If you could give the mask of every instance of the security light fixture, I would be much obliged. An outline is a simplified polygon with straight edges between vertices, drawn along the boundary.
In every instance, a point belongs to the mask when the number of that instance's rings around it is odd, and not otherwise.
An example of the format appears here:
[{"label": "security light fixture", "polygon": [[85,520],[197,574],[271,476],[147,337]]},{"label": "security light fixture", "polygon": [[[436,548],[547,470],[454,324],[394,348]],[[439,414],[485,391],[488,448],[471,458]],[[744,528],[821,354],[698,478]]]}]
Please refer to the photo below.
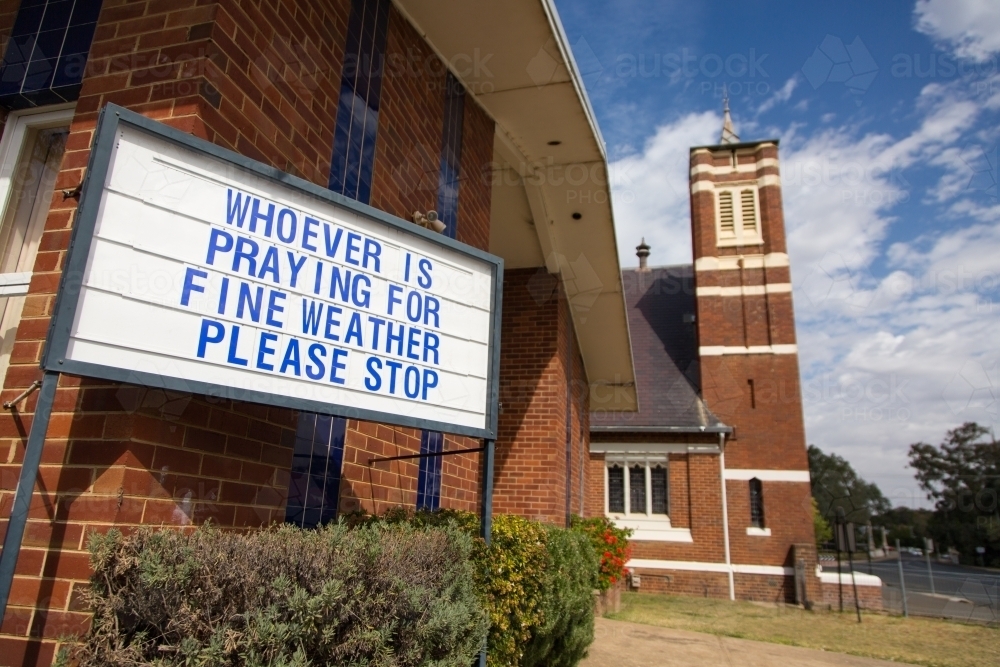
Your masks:
[{"label": "security light fixture", "polygon": [[413,222],[420,226],[435,232],[441,233],[446,229],[446,225],[438,219],[438,213],[434,210],[429,210],[426,214],[418,211],[413,213]]}]

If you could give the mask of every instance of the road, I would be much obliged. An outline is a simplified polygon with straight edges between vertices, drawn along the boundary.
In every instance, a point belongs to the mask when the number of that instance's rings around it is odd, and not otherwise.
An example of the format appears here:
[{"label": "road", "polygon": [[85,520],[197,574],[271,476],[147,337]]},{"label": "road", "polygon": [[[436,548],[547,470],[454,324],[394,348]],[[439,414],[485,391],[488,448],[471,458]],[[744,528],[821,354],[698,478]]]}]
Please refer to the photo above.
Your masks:
[{"label": "road", "polygon": [[[907,600],[910,613],[914,614],[990,622],[1000,622],[1000,572],[975,567],[948,565],[932,562],[933,580],[933,595],[925,558],[904,554],[902,562],[907,593]],[[902,611],[898,564],[895,559],[872,562],[870,572],[882,578],[884,603],[888,609]],[[859,559],[855,563],[856,571],[869,573],[868,559]]]}]

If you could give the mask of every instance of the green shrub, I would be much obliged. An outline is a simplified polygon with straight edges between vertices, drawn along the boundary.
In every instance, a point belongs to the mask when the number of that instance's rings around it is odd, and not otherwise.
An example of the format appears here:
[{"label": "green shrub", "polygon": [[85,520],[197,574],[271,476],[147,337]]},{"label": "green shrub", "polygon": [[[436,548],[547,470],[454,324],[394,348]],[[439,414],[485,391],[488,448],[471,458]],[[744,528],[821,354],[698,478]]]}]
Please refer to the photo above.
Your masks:
[{"label": "green shrub", "polygon": [[544,576],[542,603],[542,623],[533,629],[531,639],[520,662],[522,667],[572,667],[585,657],[594,636],[593,590],[597,586],[599,559],[590,542],[588,536],[578,531],[549,527],[546,532],[546,548],[550,560]]},{"label": "green shrub", "polygon": [[605,517],[596,517],[584,519],[579,517],[574,517],[572,523],[573,528],[587,535],[597,556],[600,560],[600,567],[597,587],[602,591],[608,589],[617,582],[623,579],[625,563],[630,559],[631,547],[628,541],[633,531],[629,529],[619,528],[609,519]]},{"label": "green shrub", "polygon": [[88,600],[95,617],[90,631],[64,658],[86,667],[101,665],[296,666],[336,664],[385,666],[422,665],[469,667],[479,650],[488,622],[474,588],[473,541],[466,532],[449,526],[421,529],[405,525],[371,525],[352,529],[340,524],[315,531],[286,526],[240,534],[205,527],[186,534],[179,531],[143,529],[126,538],[116,531],[91,538],[92,584]]},{"label": "green shrub", "polygon": [[[573,666],[582,659],[593,640],[593,590],[597,584],[599,558],[583,532],[542,525],[538,522],[511,515],[496,515],[493,520],[490,546],[477,539],[474,553],[476,586],[491,621],[488,642],[488,662],[491,667]],[[350,520],[355,525],[409,523],[416,526],[452,526],[479,535],[479,518],[472,513],[449,510],[408,512],[402,509],[393,509],[378,517],[355,515]]]}]

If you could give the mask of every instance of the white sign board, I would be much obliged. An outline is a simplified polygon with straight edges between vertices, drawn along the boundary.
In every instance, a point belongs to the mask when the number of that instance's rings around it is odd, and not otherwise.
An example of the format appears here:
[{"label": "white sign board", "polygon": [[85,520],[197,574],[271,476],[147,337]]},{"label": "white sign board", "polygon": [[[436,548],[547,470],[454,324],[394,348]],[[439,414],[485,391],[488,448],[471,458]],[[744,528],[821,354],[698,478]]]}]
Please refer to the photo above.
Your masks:
[{"label": "white sign board", "polygon": [[115,379],[159,377],[174,388],[225,388],[230,395],[353,416],[384,419],[405,425],[433,425],[455,432],[492,432],[495,428],[493,376],[499,260],[361,206],[321,198],[290,176],[278,181],[262,164],[221,160],[189,137],[181,144],[168,128],[153,132],[123,118],[113,123],[113,145],[105,148],[107,167],[101,170],[99,145],[111,133],[103,119],[90,179],[80,208],[95,209],[79,235],[89,236],[75,304],[59,304],[74,314],[47,360],[48,368],[74,372],[116,368]]}]

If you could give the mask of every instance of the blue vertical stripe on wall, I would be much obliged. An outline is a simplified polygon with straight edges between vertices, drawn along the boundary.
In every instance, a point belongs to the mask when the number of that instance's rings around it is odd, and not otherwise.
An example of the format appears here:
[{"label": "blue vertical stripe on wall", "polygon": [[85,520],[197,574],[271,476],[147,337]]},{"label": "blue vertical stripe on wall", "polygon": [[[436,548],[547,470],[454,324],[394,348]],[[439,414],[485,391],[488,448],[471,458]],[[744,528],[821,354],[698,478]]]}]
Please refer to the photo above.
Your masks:
[{"label": "blue vertical stripe on wall", "polygon": [[446,78],[445,103],[442,148],[440,165],[438,199],[437,209],[439,218],[446,226],[444,233],[451,238],[456,238],[459,190],[465,91],[460,81],[449,71]]},{"label": "blue vertical stripe on wall", "polygon": [[363,203],[370,203],[373,169],[378,121],[390,0],[353,0],[349,19],[335,130],[329,189]]},{"label": "blue vertical stripe on wall", "polygon": [[[421,457],[418,476],[416,509],[435,510],[439,508],[440,502],[442,456]],[[421,445],[420,450],[422,454],[439,453],[443,451],[444,438],[442,433],[431,431],[423,431],[421,435]]]},{"label": "blue vertical stripe on wall", "polygon": [[286,507],[286,521],[301,527],[313,528],[334,520],[337,514],[346,427],[346,419],[303,412],[299,417],[290,476],[289,495]]},{"label": "blue vertical stripe on wall", "polygon": [[[449,71],[446,76],[445,99],[437,208],[439,218],[445,225],[444,234],[455,239],[457,232],[461,157],[465,91],[461,82]],[[421,458],[418,476],[417,509],[438,509],[440,501],[442,456]],[[421,438],[421,454],[443,452],[443,434],[436,432],[423,431]]]}]

